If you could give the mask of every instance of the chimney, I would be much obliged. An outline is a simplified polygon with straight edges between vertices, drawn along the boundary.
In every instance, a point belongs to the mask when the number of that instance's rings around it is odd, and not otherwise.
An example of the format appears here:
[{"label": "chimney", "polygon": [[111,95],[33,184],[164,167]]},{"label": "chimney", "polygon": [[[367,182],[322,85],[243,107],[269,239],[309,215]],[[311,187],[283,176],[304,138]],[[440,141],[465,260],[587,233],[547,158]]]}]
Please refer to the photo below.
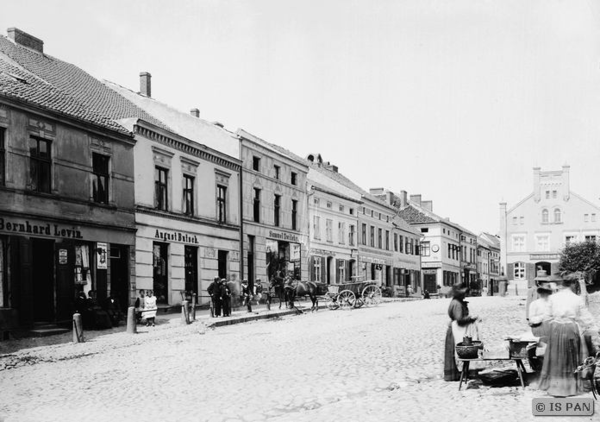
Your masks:
[{"label": "chimney", "polygon": [[407,196],[407,192],[403,190],[402,189],[400,193],[401,209],[407,208],[406,207],[408,204]]},{"label": "chimney", "polygon": [[416,205],[421,206],[421,197],[423,197],[419,194],[417,195],[410,195],[410,201],[415,203]]},{"label": "chimney", "polygon": [[432,207],[433,207],[432,202],[432,200],[427,200],[429,201],[422,201],[422,207],[428,211],[431,212],[433,212]]},{"label": "chimney", "polygon": [[534,198],[535,202],[539,202],[541,198],[540,177],[540,167],[535,167],[533,168],[534,176]]},{"label": "chimney", "polygon": [[43,54],[43,41],[29,34],[18,29],[13,27],[8,29],[8,37],[16,43],[22,46],[29,48]]},{"label": "chimney", "polygon": [[147,72],[141,72],[140,75],[140,94],[145,96],[147,97],[151,97],[151,74]]},{"label": "chimney", "polygon": [[196,108],[194,108],[190,110],[190,114],[195,117],[198,118],[200,117],[200,110]]}]

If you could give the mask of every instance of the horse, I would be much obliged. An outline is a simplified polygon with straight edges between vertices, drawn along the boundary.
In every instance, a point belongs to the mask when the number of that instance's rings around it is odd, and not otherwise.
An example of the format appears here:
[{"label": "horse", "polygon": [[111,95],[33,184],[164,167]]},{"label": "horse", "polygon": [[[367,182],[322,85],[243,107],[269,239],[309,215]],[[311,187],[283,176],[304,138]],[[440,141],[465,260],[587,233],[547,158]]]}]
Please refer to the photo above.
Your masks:
[{"label": "horse", "polygon": [[279,277],[273,277],[270,281],[267,294],[267,303],[269,310],[270,308],[271,300],[273,296],[277,297],[279,300],[279,309],[281,309],[282,303],[286,302],[286,308],[287,304],[285,294],[285,283],[283,279]]},{"label": "horse", "polygon": [[318,297],[326,295],[328,292],[328,285],[325,283],[319,283],[312,281],[298,281],[286,286],[286,302],[289,303],[291,308],[294,308],[294,299],[297,297],[302,297],[309,296],[312,303],[311,312],[318,310]]}]

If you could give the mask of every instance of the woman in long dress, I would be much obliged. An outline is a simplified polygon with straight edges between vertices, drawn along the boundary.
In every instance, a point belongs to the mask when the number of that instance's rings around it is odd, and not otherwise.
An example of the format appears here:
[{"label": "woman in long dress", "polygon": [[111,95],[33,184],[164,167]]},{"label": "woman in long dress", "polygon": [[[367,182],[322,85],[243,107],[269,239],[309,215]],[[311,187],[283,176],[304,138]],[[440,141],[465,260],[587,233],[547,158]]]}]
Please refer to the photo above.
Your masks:
[{"label": "woman in long dress", "polygon": [[[448,310],[448,314],[450,318],[450,322],[446,334],[444,360],[444,381],[458,381],[460,378],[460,372],[456,363],[455,354],[455,347],[456,343],[462,341],[461,333],[464,335],[471,324],[477,322],[477,317],[469,316],[468,303],[464,300],[467,292],[467,288],[460,285],[454,285],[451,292],[453,298],[450,303]],[[472,339],[477,341],[477,338]]]},{"label": "woman in long dress", "polygon": [[550,395],[560,397],[572,396],[583,393],[581,377],[575,371],[576,367],[588,356],[587,347],[583,339],[583,335],[586,330],[591,329],[595,326],[594,319],[585,305],[583,300],[572,291],[571,286],[573,280],[567,277],[563,277],[559,274],[554,274],[547,280],[557,282],[560,290],[549,297],[551,318],[549,325],[548,343],[544,357],[544,361],[541,373],[539,388],[545,391]]}]

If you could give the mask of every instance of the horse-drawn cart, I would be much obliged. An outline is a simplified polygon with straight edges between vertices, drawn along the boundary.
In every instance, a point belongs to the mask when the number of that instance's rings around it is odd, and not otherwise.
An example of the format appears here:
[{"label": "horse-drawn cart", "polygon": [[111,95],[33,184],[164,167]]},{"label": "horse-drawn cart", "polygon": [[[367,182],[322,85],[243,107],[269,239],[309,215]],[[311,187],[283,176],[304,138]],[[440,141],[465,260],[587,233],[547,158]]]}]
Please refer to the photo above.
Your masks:
[{"label": "horse-drawn cart", "polygon": [[376,281],[360,281],[336,285],[328,285],[328,291],[329,301],[327,304],[327,308],[334,310],[339,308],[344,309],[360,308],[364,305],[369,306],[376,306],[381,302],[382,292]]}]

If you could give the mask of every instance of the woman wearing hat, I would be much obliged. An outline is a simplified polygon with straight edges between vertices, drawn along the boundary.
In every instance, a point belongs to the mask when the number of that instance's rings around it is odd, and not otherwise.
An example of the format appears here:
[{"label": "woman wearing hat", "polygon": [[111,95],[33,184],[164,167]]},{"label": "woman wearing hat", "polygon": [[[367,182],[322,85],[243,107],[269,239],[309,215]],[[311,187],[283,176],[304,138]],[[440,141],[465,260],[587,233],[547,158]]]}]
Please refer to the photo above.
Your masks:
[{"label": "woman wearing hat", "polygon": [[[462,341],[462,337],[473,328],[476,328],[473,324],[477,321],[477,317],[469,316],[469,310],[465,299],[467,288],[462,285],[454,285],[451,290],[452,299],[448,309],[448,314],[451,320],[446,335],[445,346],[444,381],[458,381],[460,378],[460,372],[456,363],[455,354],[455,344]],[[474,330],[475,338],[472,340],[478,340],[476,329]]]},{"label": "woman wearing hat", "polygon": [[574,293],[571,288],[573,280],[569,277],[564,277],[557,273],[548,277],[547,282],[556,282],[558,286],[558,292],[549,297],[550,317],[548,339],[540,380],[539,388],[546,391],[553,396],[563,397],[576,395],[582,393],[582,382],[580,376],[574,371],[577,367],[588,355],[587,348],[583,336],[586,330],[592,329],[597,332],[593,317],[587,309],[582,299]]}]

